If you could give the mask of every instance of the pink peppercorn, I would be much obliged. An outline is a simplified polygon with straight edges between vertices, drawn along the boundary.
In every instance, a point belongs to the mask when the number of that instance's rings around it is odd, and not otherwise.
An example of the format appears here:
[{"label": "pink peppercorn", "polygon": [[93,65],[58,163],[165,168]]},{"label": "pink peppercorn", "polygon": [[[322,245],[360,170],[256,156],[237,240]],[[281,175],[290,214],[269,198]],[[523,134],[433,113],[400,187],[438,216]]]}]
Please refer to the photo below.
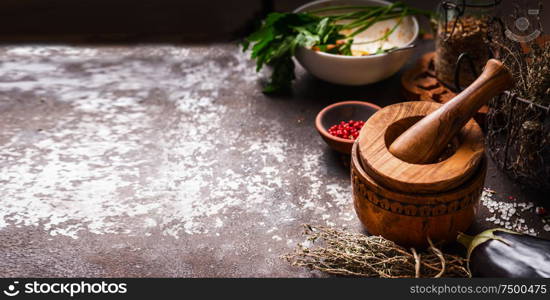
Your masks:
[{"label": "pink peppercorn", "polygon": [[349,120],[348,122],[342,121],[339,124],[331,126],[328,130],[329,134],[338,137],[346,139],[353,140],[357,139],[360,131],[363,126],[364,126],[365,122],[363,121],[359,121]]}]

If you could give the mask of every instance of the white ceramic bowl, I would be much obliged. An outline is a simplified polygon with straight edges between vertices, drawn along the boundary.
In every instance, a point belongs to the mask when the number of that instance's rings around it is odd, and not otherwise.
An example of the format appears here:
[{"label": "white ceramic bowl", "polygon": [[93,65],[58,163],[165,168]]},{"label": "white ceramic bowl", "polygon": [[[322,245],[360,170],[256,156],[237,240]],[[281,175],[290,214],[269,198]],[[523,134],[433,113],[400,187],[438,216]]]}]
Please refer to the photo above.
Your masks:
[{"label": "white ceramic bowl", "polygon": [[[305,69],[313,75],[318,78],[332,83],[344,85],[364,85],[374,83],[380,81],[389,77],[398,71],[406,62],[410,57],[414,48],[407,49],[383,54],[363,56],[348,56],[331,54],[300,47],[296,52],[296,59]],[[405,18],[393,34],[389,37],[389,41],[393,44],[399,47],[405,47],[412,44],[416,40],[419,30],[418,20],[414,17],[410,16]],[[302,12],[328,6],[337,5],[388,5],[392,3],[379,0],[321,0],[312,2],[298,8],[293,12]],[[391,29],[397,20],[393,19],[376,23],[364,32],[367,35],[374,35],[378,37],[387,28]]]}]

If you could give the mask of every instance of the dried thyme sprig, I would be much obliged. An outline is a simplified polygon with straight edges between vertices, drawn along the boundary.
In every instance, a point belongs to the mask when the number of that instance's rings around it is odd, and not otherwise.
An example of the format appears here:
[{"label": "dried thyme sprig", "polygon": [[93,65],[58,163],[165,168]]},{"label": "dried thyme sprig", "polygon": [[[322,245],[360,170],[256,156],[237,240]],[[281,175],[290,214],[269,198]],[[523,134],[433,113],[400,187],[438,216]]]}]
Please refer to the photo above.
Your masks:
[{"label": "dried thyme sprig", "polygon": [[550,42],[547,42],[541,46],[536,43],[529,44],[530,51],[526,53],[514,49],[510,46],[500,42],[494,44],[504,52],[503,59],[505,65],[511,70],[516,82],[516,85],[513,91],[520,97],[534,102],[539,104],[546,105],[550,105]]},{"label": "dried thyme sprig", "polygon": [[[514,88],[511,92],[519,97],[543,106],[550,106],[550,41],[541,42],[541,38],[520,43],[515,40],[509,38],[502,33],[500,26],[492,28],[493,39],[491,40],[493,50],[504,63],[512,73],[516,84]],[[511,16],[517,19],[521,15],[517,12],[522,10],[516,2],[516,6],[515,13]],[[538,1],[539,10],[543,11],[543,1]],[[542,28],[539,18],[539,23],[538,27]]]},{"label": "dried thyme sprig", "polygon": [[308,243],[312,244],[307,246],[299,244],[293,253],[288,254],[281,257],[295,266],[306,267],[313,270],[317,270],[331,274],[347,276],[392,278],[423,277],[469,277],[470,273],[466,269],[466,260],[459,256],[444,254],[432,244],[426,253],[417,253],[415,249],[408,250],[380,236],[368,236],[361,234],[356,234],[321,226],[304,225]]}]

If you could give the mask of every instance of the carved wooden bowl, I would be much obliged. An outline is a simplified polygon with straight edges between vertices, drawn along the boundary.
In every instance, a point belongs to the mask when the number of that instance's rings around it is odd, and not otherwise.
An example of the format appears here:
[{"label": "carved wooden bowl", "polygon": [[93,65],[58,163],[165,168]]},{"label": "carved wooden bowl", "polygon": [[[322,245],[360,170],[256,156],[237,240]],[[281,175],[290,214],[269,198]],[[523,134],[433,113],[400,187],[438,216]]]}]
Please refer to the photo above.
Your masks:
[{"label": "carved wooden bowl", "polygon": [[421,101],[394,104],[379,111],[368,120],[352,150],[352,177],[354,204],[357,215],[370,233],[383,236],[405,246],[425,247],[428,243],[428,237],[435,242],[454,241],[459,231],[465,231],[473,222],[478,201],[482,192],[487,167],[484,152],[483,134],[478,124],[473,120],[469,120],[451,142],[448,149],[437,162],[422,164],[407,163],[391,154],[388,149],[395,139],[419,120],[441,107],[439,103]]},{"label": "carved wooden bowl", "polygon": [[435,193],[452,189],[462,184],[476,170],[479,163],[484,154],[484,137],[479,125],[472,119],[467,122],[465,126],[461,128],[443,154],[438,156],[440,161],[422,164],[406,162],[393,155],[388,149],[392,143],[408,129],[425,116],[435,111],[443,105],[426,101],[414,101],[394,104],[383,108],[367,120],[359,136],[359,149],[361,161],[365,171],[378,183],[392,190],[410,193]]},{"label": "carved wooden bowl", "polygon": [[482,192],[487,168],[487,160],[484,153],[484,139],[480,127],[472,118],[476,111],[490,99],[513,85],[512,75],[500,61],[491,59],[487,63],[481,75],[468,88],[444,105],[424,101],[399,103],[385,107],[370,118],[363,127],[352,149],[352,178],[354,205],[357,215],[370,233],[381,235],[402,245],[419,247],[426,246],[429,240],[446,242],[455,241],[458,232],[466,230],[473,222],[478,202]]},{"label": "carved wooden bowl", "polygon": [[428,246],[428,237],[434,242],[451,242],[455,240],[458,232],[464,231],[470,226],[474,219],[483,188],[488,163],[484,156],[473,176],[454,189],[437,193],[426,194],[398,192],[388,189],[374,181],[364,170],[360,159],[358,143],[357,141],[352,148],[352,169],[351,174],[354,205],[357,216],[370,234],[380,235],[397,243],[404,246],[423,247]]}]

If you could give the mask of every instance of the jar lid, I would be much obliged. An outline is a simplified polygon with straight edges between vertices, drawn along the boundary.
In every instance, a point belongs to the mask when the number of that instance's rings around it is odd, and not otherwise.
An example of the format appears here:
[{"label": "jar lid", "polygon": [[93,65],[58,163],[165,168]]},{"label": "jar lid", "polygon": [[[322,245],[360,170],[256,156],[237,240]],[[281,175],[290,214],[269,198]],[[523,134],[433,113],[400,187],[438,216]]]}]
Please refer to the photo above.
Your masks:
[{"label": "jar lid", "polygon": [[438,162],[429,164],[412,164],[399,159],[389,152],[389,145],[402,133],[419,120],[441,106],[439,103],[423,101],[414,101],[395,104],[384,108],[368,119],[360,133],[358,142],[360,159],[366,172],[381,185],[391,190],[409,193],[438,193],[456,188],[462,184],[475,173],[484,155],[484,141],[483,134],[478,124],[472,119],[460,131],[453,142],[454,148],[447,157]]}]

